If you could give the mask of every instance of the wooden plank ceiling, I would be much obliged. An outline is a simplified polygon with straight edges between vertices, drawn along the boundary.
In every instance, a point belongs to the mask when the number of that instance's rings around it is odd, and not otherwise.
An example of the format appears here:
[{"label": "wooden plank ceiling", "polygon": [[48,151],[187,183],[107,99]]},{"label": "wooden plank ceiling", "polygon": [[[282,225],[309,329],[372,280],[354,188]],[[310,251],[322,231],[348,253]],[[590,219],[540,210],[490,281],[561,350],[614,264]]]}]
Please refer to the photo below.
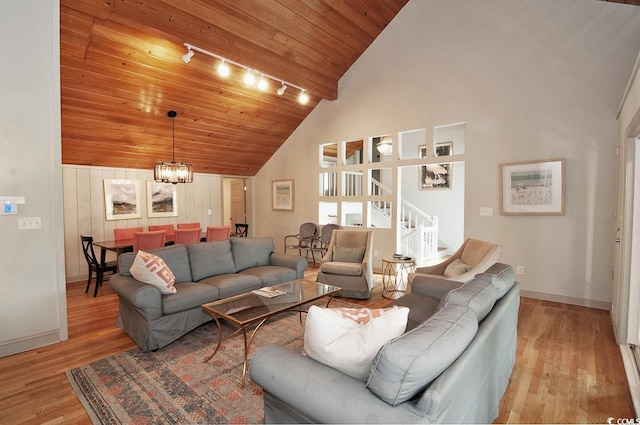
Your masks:
[{"label": "wooden plank ceiling", "polygon": [[[336,100],[338,80],[398,13],[408,0],[147,0],[61,0],[61,54],[62,158],[64,164],[145,169],[152,169],[155,163],[172,160],[172,123],[166,112],[175,109],[175,160],[193,164],[195,172],[252,177],[322,99]],[[243,70],[231,66],[233,73],[227,80],[215,74],[216,59],[197,52],[187,64],[180,57],[186,50],[182,43],[188,43],[306,89],[311,98],[305,106],[298,103],[298,90],[291,87],[280,97],[275,92],[281,84],[272,81],[268,93],[243,86],[241,81]]]}]

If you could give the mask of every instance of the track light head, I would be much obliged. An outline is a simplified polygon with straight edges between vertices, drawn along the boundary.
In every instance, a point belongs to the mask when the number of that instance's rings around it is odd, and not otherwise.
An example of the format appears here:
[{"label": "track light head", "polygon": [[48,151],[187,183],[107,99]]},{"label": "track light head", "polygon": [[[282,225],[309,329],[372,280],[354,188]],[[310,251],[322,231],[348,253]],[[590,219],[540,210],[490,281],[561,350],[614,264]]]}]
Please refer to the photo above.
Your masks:
[{"label": "track light head", "polygon": [[281,86],[277,91],[277,94],[281,96],[283,95],[287,88],[287,85],[283,82],[282,81]]},{"label": "track light head", "polygon": [[192,57],[194,56],[195,52],[193,51],[189,48],[187,52],[181,56],[182,61],[185,63],[189,63]]},{"label": "track light head", "polygon": [[308,102],[309,98],[308,94],[304,91],[306,90],[301,90],[298,98],[299,102],[299,103],[304,105]]},{"label": "track light head", "polygon": [[256,83],[256,79],[255,74],[251,71],[253,70],[248,69],[245,75],[243,80],[245,85],[251,87],[253,87]]},{"label": "track light head", "polygon": [[269,86],[269,84],[264,75],[261,75],[259,81],[258,79],[257,87],[260,91],[264,91],[263,92],[267,90]]},{"label": "track light head", "polygon": [[229,67],[226,63],[224,59],[222,59],[217,68],[218,73],[221,77],[226,78],[230,75],[231,71]]}]

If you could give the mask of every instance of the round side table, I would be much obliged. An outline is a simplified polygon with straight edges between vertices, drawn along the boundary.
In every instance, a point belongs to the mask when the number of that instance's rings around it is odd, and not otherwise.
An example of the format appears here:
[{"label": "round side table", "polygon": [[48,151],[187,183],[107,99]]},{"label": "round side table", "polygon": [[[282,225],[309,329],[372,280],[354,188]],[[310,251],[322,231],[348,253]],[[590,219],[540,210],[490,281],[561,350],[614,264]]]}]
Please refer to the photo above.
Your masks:
[{"label": "round side table", "polygon": [[382,257],[382,267],[383,271],[382,278],[383,290],[382,295],[386,298],[392,298],[392,294],[397,293],[402,293],[406,292],[407,282],[407,277],[408,273],[415,272],[416,263],[415,258],[409,257],[396,258],[392,256]]}]

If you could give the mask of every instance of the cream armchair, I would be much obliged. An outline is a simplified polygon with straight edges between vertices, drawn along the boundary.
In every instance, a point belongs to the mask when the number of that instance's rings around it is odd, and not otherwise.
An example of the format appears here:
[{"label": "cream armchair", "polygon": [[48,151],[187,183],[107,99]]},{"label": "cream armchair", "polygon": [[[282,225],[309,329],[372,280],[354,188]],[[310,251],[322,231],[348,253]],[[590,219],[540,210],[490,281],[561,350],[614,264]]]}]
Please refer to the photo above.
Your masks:
[{"label": "cream armchair", "polygon": [[443,278],[454,281],[462,282],[466,282],[472,279],[476,274],[484,272],[491,266],[499,260],[502,252],[502,247],[496,244],[479,240],[468,238],[456,252],[444,261],[436,265],[417,268],[415,273],[410,273],[408,277],[409,286],[416,276],[423,276]]},{"label": "cream armchair", "polygon": [[372,258],[373,231],[339,229],[341,230],[334,230],[326,252],[322,259],[317,277],[317,282],[333,285],[343,289],[337,296],[352,298],[367,299],[374,285]]}]

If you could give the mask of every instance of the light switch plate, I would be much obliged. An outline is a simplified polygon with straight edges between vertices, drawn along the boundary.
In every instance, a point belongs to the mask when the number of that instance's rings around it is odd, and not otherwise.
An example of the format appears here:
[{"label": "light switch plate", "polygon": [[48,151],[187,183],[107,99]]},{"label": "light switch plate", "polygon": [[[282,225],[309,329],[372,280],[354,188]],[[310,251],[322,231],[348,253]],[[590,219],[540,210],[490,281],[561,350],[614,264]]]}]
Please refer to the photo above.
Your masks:
[{"label": "light switch plate", "polygon": [[41,229],[41,217],[26,217],[24,218],[19,218],[18,220],[19,230]]},{"label": "light switch plate", "polygon": [[480,210],[480,216],[492,216],[494,215],[492,207],[481,207]]}]

